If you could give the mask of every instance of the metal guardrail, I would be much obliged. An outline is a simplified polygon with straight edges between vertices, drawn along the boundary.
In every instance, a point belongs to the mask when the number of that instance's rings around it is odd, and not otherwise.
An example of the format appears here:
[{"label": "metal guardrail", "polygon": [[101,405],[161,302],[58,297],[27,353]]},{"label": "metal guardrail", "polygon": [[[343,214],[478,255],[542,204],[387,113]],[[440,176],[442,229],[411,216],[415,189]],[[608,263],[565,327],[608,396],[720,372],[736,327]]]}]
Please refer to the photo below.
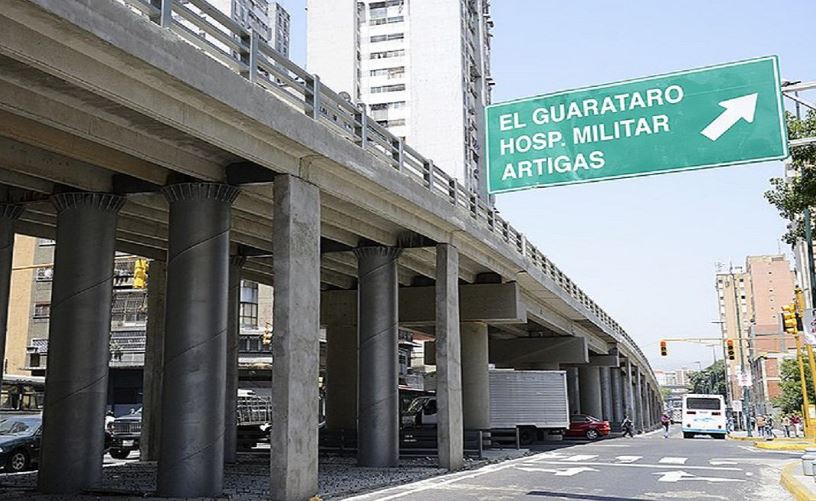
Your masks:
[{"label": "metal guardrail", "polygon": [[205,53],[250,81],[256,83],[288,104],[369,152],[436,195],[447,199],[450,204],[469,212],[471,218],[504,240],[508,245],[561,287],[639,354],[649,369],[648,361],[638,346],[621,327],[521,233],[460,183],[367,115],[364,106],[358,107],[322,83],[317,75],[312,75],[278,52],[255,33],[243,27],[205,0],[116,0],[161,26],[172,30]]}]

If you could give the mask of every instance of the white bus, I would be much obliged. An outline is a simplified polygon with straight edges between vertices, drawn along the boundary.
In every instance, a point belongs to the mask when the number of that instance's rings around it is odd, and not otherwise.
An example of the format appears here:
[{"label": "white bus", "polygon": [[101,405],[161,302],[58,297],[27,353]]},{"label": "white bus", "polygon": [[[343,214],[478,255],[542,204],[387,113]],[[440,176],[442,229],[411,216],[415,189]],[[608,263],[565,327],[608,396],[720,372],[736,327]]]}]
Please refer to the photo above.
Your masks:
[{"label": "white bus", "polygon": [[688,394],[683,396],[682,407],[682,429],[684,438],[692,438],[698,434],[707,434],[714,438],[724,439],[727,433],[725,400],[721,395],[699,394]]}]

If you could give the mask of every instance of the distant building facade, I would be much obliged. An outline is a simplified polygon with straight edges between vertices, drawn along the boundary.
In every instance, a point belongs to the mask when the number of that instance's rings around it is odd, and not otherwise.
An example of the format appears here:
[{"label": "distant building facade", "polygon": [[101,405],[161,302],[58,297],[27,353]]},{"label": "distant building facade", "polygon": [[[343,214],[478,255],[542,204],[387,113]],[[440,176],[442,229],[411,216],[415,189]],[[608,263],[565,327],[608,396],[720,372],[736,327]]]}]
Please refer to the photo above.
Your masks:
[{"label": "distant building facade", "polygon": [[487,199],[483,139],[484,135],[483,108],[491,99],[490,53],[492,21],[487,0],[307,0],[307,70],[320,76],[322,81],[337,92],[347,92],[352,102],[365,104],[374,120],[410,145],[483,199]]}]

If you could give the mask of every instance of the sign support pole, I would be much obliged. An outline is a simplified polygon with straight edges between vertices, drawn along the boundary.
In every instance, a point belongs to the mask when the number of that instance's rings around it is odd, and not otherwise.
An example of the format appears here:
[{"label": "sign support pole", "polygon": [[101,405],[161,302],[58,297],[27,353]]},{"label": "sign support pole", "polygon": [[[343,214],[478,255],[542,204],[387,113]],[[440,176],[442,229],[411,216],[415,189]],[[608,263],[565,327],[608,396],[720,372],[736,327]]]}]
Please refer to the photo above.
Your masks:
[{"label": "sign support pole", "polygon": [[800,380],[803,398],[803,419],[804,433],[806,437],[811,437],[811,430],[809,412],[809,401],[805,376],[800,334],[796,334],[795,337],[796,342],[797,360],[799,365],[800,375]]}]

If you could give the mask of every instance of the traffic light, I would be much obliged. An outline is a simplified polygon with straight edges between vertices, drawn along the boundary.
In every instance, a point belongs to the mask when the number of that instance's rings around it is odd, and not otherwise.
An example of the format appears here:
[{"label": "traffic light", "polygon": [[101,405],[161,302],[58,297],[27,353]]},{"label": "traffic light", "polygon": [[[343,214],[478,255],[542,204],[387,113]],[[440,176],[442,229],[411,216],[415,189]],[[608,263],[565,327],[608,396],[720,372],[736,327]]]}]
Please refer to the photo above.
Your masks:
[{"label": "traffic light", "polygon": [[805,306],[805,298],[804,293],[802,289],[796,286],[795,293],[795,299],[796,313],[801,316],[804,314]]},{"label": "traffic light", "polygon": [[726,342],[726,348],[728,360],[732,360],[731,361],[735,360],[735,356],[734,343],[733,339],[727,339]]},{"label": "traffic light", "polygon": [[784,331],[791,334],[797,334],[798,330],[797,327],[797,323],[796,306],[792,304],[782,306],[782,312]]},{"label": "traffic light", "polygon": [[148,260],[139,258],[135,260],[134,264],[133,281],[133,288],[138,289],[143,289],[147,287],[147,282]]},{"label": "traffic light", "polygon": [[660,343],[660,355],[663,356],[667,356],[667,341],[665,340],[661,340]]}]

